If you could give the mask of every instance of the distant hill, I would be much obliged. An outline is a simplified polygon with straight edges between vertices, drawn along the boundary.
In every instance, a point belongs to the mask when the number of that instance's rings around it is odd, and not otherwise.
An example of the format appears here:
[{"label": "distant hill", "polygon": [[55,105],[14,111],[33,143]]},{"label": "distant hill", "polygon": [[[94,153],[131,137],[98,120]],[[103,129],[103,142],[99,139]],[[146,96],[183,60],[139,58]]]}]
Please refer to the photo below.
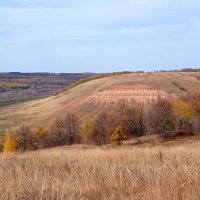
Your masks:
[{"label": "distant hill", "polygon": [[15,72],[12,72],[8,73],[0,73],[0,107],[1,107],[21,102],[25,102],[29,100],[38,99],[51,96],[55,94],[55,92],[64,88],[70,85],[78,80],[82,78],[87,78],[94,75],[95,74],[89,73],[62,73],[58,74],[54,73],[25,73]]},{"label": "distant hill", "polygon": [[2,131],[6,127],[16,127],[23,124],[32,125],[47,125],[53,122],[56,118],[64,116],[66,112],[72,111],[76,113],[80,116],[81,120],[85,122],[90,121],[105,107],[121,99],[128,101],[138,102],[146,105],[155,100],[160,96],[166,98],[177,98],[189,94],[200,93],[200,73],[196,72],[157,72],[155,73],[137,73],[117,74],[89,81],[81,84],[57,95],[42,99],[11,106],[0,108],[0,126]]}]

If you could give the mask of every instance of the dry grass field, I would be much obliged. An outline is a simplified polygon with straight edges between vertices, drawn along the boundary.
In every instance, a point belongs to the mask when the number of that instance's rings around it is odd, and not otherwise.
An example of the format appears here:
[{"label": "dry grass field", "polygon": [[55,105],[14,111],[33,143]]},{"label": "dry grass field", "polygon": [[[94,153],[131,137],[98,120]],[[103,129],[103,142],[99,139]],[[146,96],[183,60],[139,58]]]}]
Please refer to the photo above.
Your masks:
[{"label": "dry grass field", "polygon": [[168,146],[145,146],[137,147],[129,146],[113,147],[109,146],[105,147],[100,147],[78,146],[57,148],[21,154],[4,154],[0,155],[0,199],[44,199],[61,200],[84,199],[99,200],[97,199],[112,200],[125,199],[139,200],[143,199],[148,200],[196,200],[200,199],[200,142],[195,142],[189,145],[183,144]]}]

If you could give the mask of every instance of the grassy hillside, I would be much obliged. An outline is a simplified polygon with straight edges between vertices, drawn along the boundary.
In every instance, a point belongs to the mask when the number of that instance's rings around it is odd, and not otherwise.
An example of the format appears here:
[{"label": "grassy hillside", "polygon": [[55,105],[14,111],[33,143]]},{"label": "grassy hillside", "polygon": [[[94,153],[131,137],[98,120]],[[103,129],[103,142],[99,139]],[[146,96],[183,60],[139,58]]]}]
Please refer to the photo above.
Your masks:
[{"label": "grassy hillside", "polygon": [[71,89],[56,96],[15,105],[3,108],[0,108],[0,127],[1,131],[6,127],[15,127],[22,124],[33,125],[39,125],[48,124],[54,121],[57,117],[61,117],[67,112],[71,110],[75,112],[80,116],[83,121],[92,120],[93,117],[102,109],[98,107],[98,100],[95,105],[90,102],[91,97],[97,94],[104,94],[108,89],[112,94],[112,88],[117,86],[118,87],[125,85],[143,84],[148,85],[154,90],[161,91],[166,94],[170,96],[170,98],[176,98],[185,95],[200,92],[200,74],[197,72],[166,72],[162,73],[160,72],[158,73],[142,73],[124,74],[114,75],[107,77],[90,81],[79,85]]},{"label": "grassy hillside", "polygon": [[187,141],[179,145],[169,146],[143,146],[139,147],[127,146],[115,147],[111,146],[103,147],[84,146],[62,147],[21,154],[4,154],[0,155],[0,199],[53,199],[57,200],[72,199],[89,199],[93,200],[104,199],[116,200],[114,199],[151,199],[155,200],[184,199],[197,200],[200,196],[200,162],[199,157],[200,151],[199,140],[188,144]]}]

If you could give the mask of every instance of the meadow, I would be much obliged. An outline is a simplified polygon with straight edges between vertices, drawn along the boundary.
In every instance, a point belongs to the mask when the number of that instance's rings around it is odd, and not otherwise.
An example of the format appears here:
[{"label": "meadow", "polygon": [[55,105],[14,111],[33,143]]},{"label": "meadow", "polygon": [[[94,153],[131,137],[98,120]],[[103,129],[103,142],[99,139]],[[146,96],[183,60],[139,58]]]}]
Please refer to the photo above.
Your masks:
[{"label": "meadow", "polygon": [[171,146],[121,146],[117,147],[111,146],[100,147],[79,145],[68,147],[60,147],[33,152],[29,152],[21,154],[17,153],[6,154],[6,153],[0,155],[0,199],[56,199],[63,200],[67,199],[71,200],[76,199],[91,199],[95,200],[100,199],[108,200],[125,199],[166,200],[173,199],[196,200],[200,199],[200,161],[199,157],[200,153],[200,147],[198,142],[191,144],[182,144]]}]

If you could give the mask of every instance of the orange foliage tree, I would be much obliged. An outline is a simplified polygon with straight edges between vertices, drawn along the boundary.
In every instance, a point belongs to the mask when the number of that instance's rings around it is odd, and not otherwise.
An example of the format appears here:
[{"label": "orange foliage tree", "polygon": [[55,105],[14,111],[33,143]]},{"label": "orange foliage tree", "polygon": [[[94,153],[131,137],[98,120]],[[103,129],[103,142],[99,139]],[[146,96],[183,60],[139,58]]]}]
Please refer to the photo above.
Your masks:
[{"label": "orange foliage tree", "polygon": [[16,149],[16,145],[14,137],[14,133],[11,129],[7,129],[6,132],[4,139],[3,148],[3,152],[7,153],[10,152],[14,152]]},{"label": "orange foliage tree", "polygon": [[117,126],[111,136],[111,142],[112,142],[117,145],[119,145],[122,143],[120,142],[126,139],[126,134],[125,134],[123,126],[119,125],[120,126]]}]

